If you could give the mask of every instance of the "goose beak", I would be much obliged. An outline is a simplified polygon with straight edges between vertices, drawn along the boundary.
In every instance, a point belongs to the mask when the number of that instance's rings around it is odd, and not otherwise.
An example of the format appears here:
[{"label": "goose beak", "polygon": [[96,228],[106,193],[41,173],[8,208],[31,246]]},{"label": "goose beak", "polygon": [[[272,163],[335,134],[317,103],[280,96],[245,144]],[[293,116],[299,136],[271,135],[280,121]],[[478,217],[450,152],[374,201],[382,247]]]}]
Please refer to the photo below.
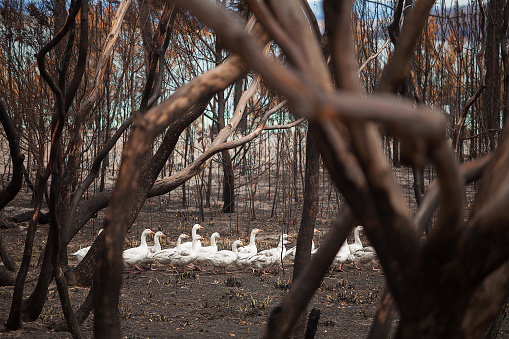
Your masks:
[{"label": "goose beak", "polygon": [[163,234],[162,232],[161,237],[166,237],[164,233]]},{"label": "goose beak", "polygon": [[151,231],[150,230],[150,234],[155,234],[155,232]]}]

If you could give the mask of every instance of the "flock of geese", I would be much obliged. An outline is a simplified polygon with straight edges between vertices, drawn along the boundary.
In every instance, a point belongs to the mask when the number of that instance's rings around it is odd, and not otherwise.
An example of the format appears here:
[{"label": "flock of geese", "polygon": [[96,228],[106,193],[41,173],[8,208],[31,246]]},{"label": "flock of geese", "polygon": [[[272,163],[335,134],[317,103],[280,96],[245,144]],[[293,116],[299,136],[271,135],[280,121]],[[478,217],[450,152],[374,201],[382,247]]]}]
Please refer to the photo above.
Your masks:
[{"label": "flock of geese", "polygon": [[[204,227],[196,223],[192,228],[190,241],[182,243],[184,239],[189,238],[188,234],[181,234],[178,238],[175,248],[161,249],[160,237],[166,237],[162,231],[154,232],[148,228],[142,232],[140,245],[123,251],[124,266],[131,269],[131,273],[136,269],[142,271],[141,264],[148,264],[151,270],[153,264],[158,263],[166,266],[167,271],[171,266],[174,270],[179,268],[184,272],[188,266],[196,267],[203,272],[203,265],[207,264],[213,267],[213,273],[217,274],[216,269],[221,269],[228,274],[227,267],[234,265],[241,269],[250,268],[254,271],[260,269],[264,275],[270,267],[281,267],[283,259],[287,258],[293,261],[295,257],[296,246],[286,251],[289,235],[285,234],[280,235],[277,247],[258,251],[254,237],[262,230],[255,228],[251,232],[249,245],[244,246],[240,240],[233,241],[232,250],[218,250],[217,240],[221,239],[220,234],[215,231],[211,236],[209,246],[202,246],[201,242],[202,238],[197,232]],[[363,226],[357,226],[354,233],[355,243],[349,244],[345,241],[335,257],[333,265],[341,271],[344,263],[352,263],[360,270],[364,264],[371,264],[372,269],[376,270],[373,265],[376,259],[376,253],[372,247],[363,247],[359,234]],[[81,249],[71,255],[75,256],[78,261],[82,260],[90,248],[90,246]],[[147,243],[147,238],[150,234],[154,234],[154,245],[150,246]],[[314,242],[312,243],[311,255],[317,251]]]}]

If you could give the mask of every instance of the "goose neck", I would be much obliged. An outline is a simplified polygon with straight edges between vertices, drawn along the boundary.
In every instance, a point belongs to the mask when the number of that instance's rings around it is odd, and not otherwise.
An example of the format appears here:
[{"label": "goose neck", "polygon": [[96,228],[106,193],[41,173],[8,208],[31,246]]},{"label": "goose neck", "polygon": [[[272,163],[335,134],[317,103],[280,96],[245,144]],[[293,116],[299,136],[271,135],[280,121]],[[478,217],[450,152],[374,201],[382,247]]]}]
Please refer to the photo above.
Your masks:
[{"label": "goose neck", "polygon": [[147,245],[146,238],[147,234],[146,233],[142,233],[140,245],[142,247],[148,247]]}]

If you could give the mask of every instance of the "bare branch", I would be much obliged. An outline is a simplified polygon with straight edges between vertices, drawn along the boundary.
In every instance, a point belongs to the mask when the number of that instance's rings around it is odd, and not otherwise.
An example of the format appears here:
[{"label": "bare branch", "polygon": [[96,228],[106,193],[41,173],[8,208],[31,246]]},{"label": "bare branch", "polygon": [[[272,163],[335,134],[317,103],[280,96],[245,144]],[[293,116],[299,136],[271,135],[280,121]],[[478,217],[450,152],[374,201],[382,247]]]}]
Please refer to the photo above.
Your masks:
[{"label": "bare branch", "polygon": [[452,147],[456,152],[458,155],[460,151],[460,144],[459,142],[466,118],[467,115],[470,108],[480,96],[482,92],[486,87],[483,82],[469,100],[467,102],[461,111],[460,116],[455,126],[453,133],[453,142]]},{"label": "bare branch", "polygon": [[[440,189],[438,181],[436,179],[428,188],[421,205],[414,217],[414,223],[419,233],[425,230],[429,224],[434,212],[438,207],[440,195]],[[486,156],[475,160],[462,164],[461,169],[462,175],[465,180],[465,185],[480,178],[482,172],[489,162],[491,156]]]},{"label": "bare branch", "polygon": [[[415,45],[424,25],[427,21],[430,10],[435,2],[435,0],[417,0],[413,9],[405,20],[393,54],[388,64],[384,69],[379,86],[380,91],[385,92],[394,93],[400,84],[407,76],[409,71],[410,61]],[[400,1],[402,7],[403,0]]]},{"label": "bare branch", "polygon": [[117,10],[112,26],[104,44],[101,54],[97,63],[94,77],[92,87],[88,95],[82,102],[77,115],[84,117],[86,117],[93,107],[99,96],[102,91],[103,85],[103,79],[107,63],[111,55],[111,53],[119,35],[120,29],[122,25],[125,14],[130,4],[131,0],[122,0]]},{"label": "bare branch", "polygon": [[306,62],[301,52],[296,48],[291,39],[276,20],[268,8],[264,1],[252,0],[248,0],[251,9],[258,19],[263,25],[269,34],[273,37],[274,41],[278,44],[293,63],[297,67],[303,71],[307,69]]},{"label": "bare branch", "polygon": [[362,71],[369,63],[370,62],[378,57],[381,53],[388,45],[388,44],[390,41],[390,39],[388,38],[380,49],[369,57],[366,60],[361,66],[357,72],[358,76]]},{"label": "bare branch", "polygon": [[0,100],[0,122],[4,129],[9,145],[10,153],[12,161],[12,170],[13,174],[11,180],[5,189],[0,190],[0,211],[15,197],[22,187],[24,170],[23,161],[24,163],[24,157],[21,153],[19,143],[19,137],[10,118],[4,103]]}]

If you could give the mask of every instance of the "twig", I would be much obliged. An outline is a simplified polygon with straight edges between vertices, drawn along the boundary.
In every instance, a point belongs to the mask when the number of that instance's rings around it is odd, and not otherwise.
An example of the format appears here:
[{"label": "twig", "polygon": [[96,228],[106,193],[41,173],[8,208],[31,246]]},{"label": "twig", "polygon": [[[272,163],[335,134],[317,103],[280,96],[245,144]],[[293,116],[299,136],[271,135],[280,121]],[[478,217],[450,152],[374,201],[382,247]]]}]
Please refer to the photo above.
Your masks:
[{"label": "twig", "polygon": [[362,65],[357,72],[358,76],[361,72],[367,65],[370,61],[378,57],[378,56],[387,46],[390,41],[390,38],[388,38],[380,49],[374,54],[369,57]]}]

